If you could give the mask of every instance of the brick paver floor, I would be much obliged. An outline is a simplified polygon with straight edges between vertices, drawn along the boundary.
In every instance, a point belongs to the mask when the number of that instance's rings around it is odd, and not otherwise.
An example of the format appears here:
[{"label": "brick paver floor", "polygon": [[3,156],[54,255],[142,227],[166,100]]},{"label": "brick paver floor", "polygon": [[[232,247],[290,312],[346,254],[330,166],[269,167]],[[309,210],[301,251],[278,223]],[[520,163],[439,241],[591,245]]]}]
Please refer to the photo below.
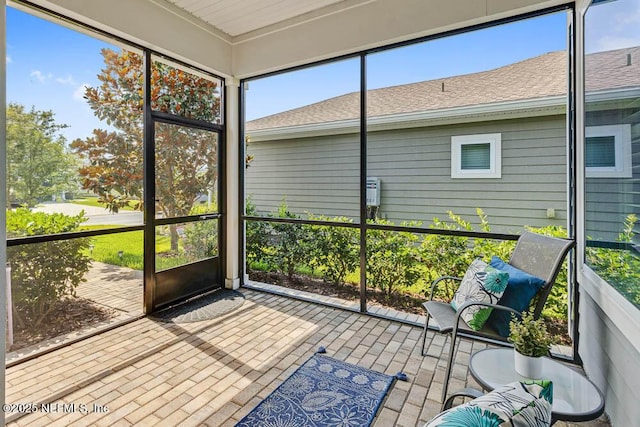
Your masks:
[{"label": "brick paver floor", "polygon": [[[28,410],[30,404],[50,404],[28,415],[8,414],[9,425],[30,426],[126,426],[130,425],[197,426],[232,426],[273,390],[321,346],[326,347],[328,356],[390,374],[405,371],[410,381],[394,383],[374,423],[375,427],[421,425],[441,410],[439,401],[444,375],[443,335],[428,333],[429,357],[421,357],[418,346],[422,330],[417,327],[257,291],[244,289],[246,301],[238,310],[214,320],[180,324],[164,323],[144,318],[12,367],[7,370],[6,402]],[[459,347],[450,390],[476,385],[468,374],[467,363],[471,353],[487,346],[464,340]],[[609,425],[597,422],[590,425]]]}]

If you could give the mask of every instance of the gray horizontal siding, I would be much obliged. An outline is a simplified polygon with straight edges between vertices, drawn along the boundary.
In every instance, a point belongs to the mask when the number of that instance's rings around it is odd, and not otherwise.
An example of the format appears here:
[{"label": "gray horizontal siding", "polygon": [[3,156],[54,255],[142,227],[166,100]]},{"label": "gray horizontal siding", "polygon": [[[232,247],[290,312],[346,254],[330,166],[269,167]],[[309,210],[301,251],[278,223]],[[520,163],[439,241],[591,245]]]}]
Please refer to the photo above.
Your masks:
[{"label": "gray horizontal siding", "polygon": [[[368,133],[367,175],[379,177],[382,183],[380,215],[398,224],[404,221],[419,221],[428,226],[435,216],[446,221],[449,209],[477,225],[476,207],[484,210],[494,231],[519,231],[523,226],[566,225],[566,173],[565,120],[560,117],[540,118],[461,125],[373,132]],[[332,216],[347,216],[357,219],[359,215],[359,134],[250,143],[248,150],[255,157],[245,176],[246,192],[262,213],[274,212],[284,199],[290,210],[303,216],[307,212]],[[451,179],[451,135],[502,133],[502,179]],[[547,219],[546,208],[556,209],[556,219]]]},{"label": "gray horizontal siding", "polygon": [[[586,232],[589,237],[599,240],[616,240],[619,233],[623,231],[625,218],[630,214],[640,215],[640,127],[637,107],[636,109],[623,109],[608,111],[595,111],[587,114],[587,126],[594,126],[627,123],[631,124],[632,162],[632,178],[587,178],[585,185],[586,218],[585,223]],[[640,223],[635,227],[640,233]]]},{"label": "gray horizontal siding", "polygon": [[[451,210],[474,224],[479,223],[475,208],[480,208],[486,213],[493,231],[520,231],[523,226],[566,225],[566,172],[565,123],[562,117],[550,119],[513,120],[496,122],[370,133],[368,137],[368,175],[380,178],[382,183],[381,215],[394,222],[420,221],[427,225],[436,217],[448,221],[447,211]],[[502,133],[502,179],[451,179],[451,135]],[[546,208],[556,209],[556,219],[547,219]]]},{"label": "gray horizontal siding", "polygon": [[360,162],[359,139],[355,134],[325,137],[250,143],[246,152],[255,156],[253,161],[245,173],[245,190],[261,214],[275,212],[284,200],[290,211],[305,217],[308,211],[315,215],[338,216],[345,216],[355,219],[359,217],[359,202]]}]

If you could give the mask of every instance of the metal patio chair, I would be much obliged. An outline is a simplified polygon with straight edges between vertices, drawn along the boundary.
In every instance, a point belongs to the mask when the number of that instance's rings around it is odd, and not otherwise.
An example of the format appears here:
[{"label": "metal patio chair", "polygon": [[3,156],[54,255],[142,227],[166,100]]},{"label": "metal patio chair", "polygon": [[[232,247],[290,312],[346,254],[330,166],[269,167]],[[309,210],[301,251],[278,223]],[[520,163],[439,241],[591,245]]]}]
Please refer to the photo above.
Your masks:
[{"label": "metal patio chair", "polygon": [[[542,279],[544,283],[532,300],[530,308],[533,307],[534,319],[539,317],[562,265],[566,255],[574,243],[574,241],[547,236],[525,231],[519,238],[508,264],[520,270]],[[480,305],[521,315],[519,311],[501,305],[476,302],[464,303],[457,313],[448,302],[434,301],[433,296],[438,284],[448,280],[460,282],[462,278],[446,276],[433,280],[429,301],[422,304],[426,312],[426,320],[422,340],[421,356],[426,356],[425,351],[426,335],[431,317],[437,322],[436,332],[451,335],[451,340],[445,377],[442,394],[442,399],[444,403],[448,388],[455,351],[456,339],[465,338],[503,345],[510,345],[505,337],[499,334],[487,325],[477,331],[472,329],[461,319],[460,314],[469,307],[476,305]]]}]

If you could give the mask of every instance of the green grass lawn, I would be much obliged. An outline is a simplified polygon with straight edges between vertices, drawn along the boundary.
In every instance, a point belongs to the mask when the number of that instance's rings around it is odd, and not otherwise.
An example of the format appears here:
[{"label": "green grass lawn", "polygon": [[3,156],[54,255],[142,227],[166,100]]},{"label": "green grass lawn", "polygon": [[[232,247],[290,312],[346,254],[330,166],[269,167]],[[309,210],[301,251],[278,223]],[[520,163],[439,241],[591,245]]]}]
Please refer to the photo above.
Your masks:
[{"label": "green grass lawn", "polygon": [[[108,264],[122,266],[138,270],[143,270],[143,230],[112,234],[91,237],[91,242],[92,248],[85,252],[91,259]],[[157,261],[157,269],[161,270],[183,264],[184,260],[179,256],[160,256]],[[158,253],[168,255],[170,251],[170,240],[169,236],[156,236],[156,246]],[[82,226],[82,230],[104,229],[103,225],[99,226]],[[121,259],[117,254],[120,250],[123,254]]]},{"label": "green grass lawn", "polygon": [[[96,197],[86,197],[88,198],[84,198],[74,199],[70,201],[71,203],[85,206],[89,206],[105,208],[106,209],[104,204],[98,202],[98,198]],[[136,210],[133,207],[127,206],[119,209],[123,210],[132,211]]]}]

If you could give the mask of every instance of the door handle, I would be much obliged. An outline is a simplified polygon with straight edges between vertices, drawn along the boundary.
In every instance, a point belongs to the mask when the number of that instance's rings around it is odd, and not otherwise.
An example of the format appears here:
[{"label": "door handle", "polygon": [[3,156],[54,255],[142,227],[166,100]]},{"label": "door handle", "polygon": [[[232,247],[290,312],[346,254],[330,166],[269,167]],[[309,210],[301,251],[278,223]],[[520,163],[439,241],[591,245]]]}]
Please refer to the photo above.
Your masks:
[{"label": "door handle", "polygon": [[218,218],[219,215],[217,214],[209,214],[207,215],[203,215],[199,216],[200,221],[201,220],[214,219]]}]

